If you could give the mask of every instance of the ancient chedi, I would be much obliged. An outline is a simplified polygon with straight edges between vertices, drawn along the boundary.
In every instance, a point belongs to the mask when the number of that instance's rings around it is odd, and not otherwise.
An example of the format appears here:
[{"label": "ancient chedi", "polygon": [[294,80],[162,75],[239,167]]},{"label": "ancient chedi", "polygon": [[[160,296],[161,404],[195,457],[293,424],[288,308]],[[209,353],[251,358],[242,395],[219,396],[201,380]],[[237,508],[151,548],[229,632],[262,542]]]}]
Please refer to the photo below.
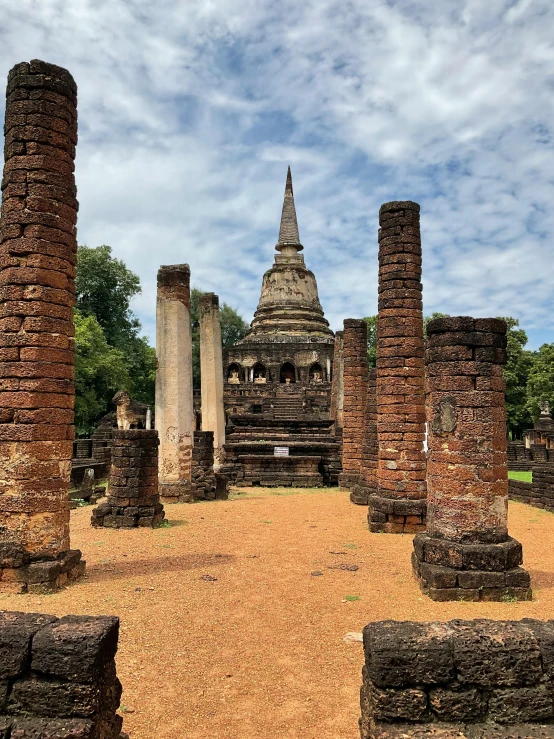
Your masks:
[{"label": "ancient chedi", "polygon": [[428,460],[427,472],[428,490],[427,532],[416,535],[414,542],[413,566],[423,591],[435,600],[502,600],[506,598],[531,599],[529,574],[519,566],[522,562],[522,549],[519,543],[508,536],[508,485],[507,474],[505,386],[502,366],[506,360],[506,324],[502,319],[437,318],[428,324],[427,366]]},{"label": "ancient chedi", "polygon": [[75,301],[76,230],[77,210],[74,164],[77,136],[76,85],[68,70],[37,60],[16,65],[8,75],[5,129],[5,162],[2,189],[0,288],[0,387],[0,466],[2,473],[0,507],[0,566],[3,570],[0,590],[41,592],[51,590],[78,576],[85,569],[78,550],[70,551],[68,489],[74,432],[74,331],[72,311]]},{"label": "ancient chedi", "polygon": [[192,498],[192,459],[194,440],[194,422],[192,376],[192,345],[190,319],[190,270],[187,264],[159,267],[157,279],[156,335],[157,366],[155,396],[155,425],[159,435],[159,471],[160,497],[163,502],[189,502]]},{"label": "ancient chedi", "polygon": [[[305,265],[298,228],[290,168],[287,177],[274,265],[264,275],[259,303],[249,331],[245,337],[224,352],[224,403],[230,430],[226,437],[226,461],[234,465],[237,475],[226,465],[225,473],[234,481],[255,484],[277,484],[314,485],[336,483],[338,475],[338,445],[331,433],[333,422],[330,418],[331,387],[334,337],[320,304],[315,276]],[[275,447],[285,448],[291,453],[278,464],[271,459]]]},{"label": "ancient chedi", "polygon": [[378,444],[377,493],[369,498],[369,525],[371,531],[392,533],[417,532],[424,529],[426,507],[425,456],[423,445],[425,434],[424,382],[424,357],[421,270],[421,242],[419,220],[419,205],[410,201],[383,204],[379,213],[379,281],[377,347],[377,418]]}]

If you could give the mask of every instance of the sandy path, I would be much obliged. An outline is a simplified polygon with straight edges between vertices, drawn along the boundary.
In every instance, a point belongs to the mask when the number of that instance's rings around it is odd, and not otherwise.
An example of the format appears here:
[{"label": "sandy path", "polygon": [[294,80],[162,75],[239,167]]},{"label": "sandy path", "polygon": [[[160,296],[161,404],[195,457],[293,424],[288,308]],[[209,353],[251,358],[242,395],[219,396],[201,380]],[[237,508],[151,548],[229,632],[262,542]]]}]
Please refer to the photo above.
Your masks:
[{"label": "sandy path", "polygon": [[[115,614],[121,617],[121,633],[117,664],[124,691],[122,702],[125,728],[136,739],[356,739],[362,649],[360,643],[344,643],[346,632],[359,632],[368,621],[388,618],[417,620],[486,617],[497,618],[554,617],[554,515],[516,503],[510,504],[510,533],[523,542],[525,563],[532,576],[535,598],[531,603],[435,604],[422,596],[410,575],[411,536],[368,534],[365,509],[349,503],[347,494],[336,489],[278,495],[256,488],[235,500],[165,507],[172,526],[154,531],[139,529],[129,531],[95,530],[89,526],[90,507],[72,511],[72,545],[81,547],[88,563],[86,580],[51,596],[0,596],[0,609],[66,613]],[[336,564],[356,564],[357,572],[327,568]],[[345,596],[359,596],[359,600],[345,600]]]}]

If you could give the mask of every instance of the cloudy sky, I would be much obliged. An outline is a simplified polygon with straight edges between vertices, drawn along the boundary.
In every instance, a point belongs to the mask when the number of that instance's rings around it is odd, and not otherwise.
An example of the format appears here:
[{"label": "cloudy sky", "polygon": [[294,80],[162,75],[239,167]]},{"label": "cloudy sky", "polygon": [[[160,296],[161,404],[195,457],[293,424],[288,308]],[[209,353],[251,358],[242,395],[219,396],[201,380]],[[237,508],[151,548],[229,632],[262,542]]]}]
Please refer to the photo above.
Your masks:
[{"label": "cloudy sky", "polygon": [[344,319],[376,313],[377,215],[381,202],[409,198],[422,204],[424,311],[479,316],[512,315],[529,333],[531,348],[554,340],[554,136],[554,7],[551,0],[301,0],[2,0],[0,11],[0,80],[16,62],[39,58],[69,68],[79,88],[79,139],[76,174],[80,200],[79,243],[112,245],[114,254],[140,275],[144,293],[133,303],[147,333],[153,338],[156,272],[159,264],[190,263],[194,287],[215,292],[250,321],[258,300],[262,274],[273,262],[287,166],[291,164],[300,232],[306,263],[316,274],[323,309],[335,330]]}]

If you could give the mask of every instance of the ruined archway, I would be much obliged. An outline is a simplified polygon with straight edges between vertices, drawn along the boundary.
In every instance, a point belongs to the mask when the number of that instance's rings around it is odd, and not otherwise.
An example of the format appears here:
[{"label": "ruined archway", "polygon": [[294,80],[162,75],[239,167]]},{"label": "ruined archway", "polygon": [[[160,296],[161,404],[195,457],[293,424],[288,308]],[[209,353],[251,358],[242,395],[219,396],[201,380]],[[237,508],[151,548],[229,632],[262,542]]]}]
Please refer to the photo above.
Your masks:
[{"label": "ruined archway", "polygon": [[281,366],[280,373],[280,382],[288,384],[296,383],[296,369],[291,362],[286,362]]}]

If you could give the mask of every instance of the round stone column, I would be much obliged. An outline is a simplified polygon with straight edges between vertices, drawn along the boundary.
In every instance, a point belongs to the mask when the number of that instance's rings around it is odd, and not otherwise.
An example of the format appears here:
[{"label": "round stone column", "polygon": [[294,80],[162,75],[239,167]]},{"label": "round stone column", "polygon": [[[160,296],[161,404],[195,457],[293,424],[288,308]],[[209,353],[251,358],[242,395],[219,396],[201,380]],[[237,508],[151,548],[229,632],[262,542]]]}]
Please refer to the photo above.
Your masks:
[{"label": "round stone column", "polygon": [[377,494],[370,496],[369,525],[371,531],[391,533],[414,533],[424,529],[426,506],[425,458],[423,446],[425,433],[424,382],[424,357],[421,272],[421,242],[418,204],[410,201],[394,201],[382,205],[379,214],[379,283],[377,349],[377,418],[378,440]]},{"label": "round stone column", "polygon": [[428,462],[427,467],[428,501],[427,531],[415,538],[414,568],[423,590],[436,600],[501,600],[507,597],[527,599],[531,596],[529,574],[519,566],[522,562],[521,544],[508,536],[508,491],[506,439],[505,383],[503,377],[503,365],[506,360],[506,323],[499,319],[475,319],[468,317],[434,319],[428,323],[427,366],[426,382],[428,433]]},{"label": "round stone column", "polygon": [[0,565],[3,569],[0,590],[37,591],[52,589],[83,571],[79,551],[70,552],[68,490],[74,433],[74,333],[72,310],[75,302],[76,224],[78,207],[74,176],[74,161],[77,138],[76,85],[68,70],[36,60],[16,65],[8,75],[5,127],[5,159],[2,193],[0,256],[0,479]]},{"label": "round stone column", "polygon": [[377,437],[377,414],[376,391],[376,371],[373,367],[368,369],[368,378],[362,442],[359,483],[354,487],[350,495],[351,502],[360,505],[368,505],[370,496],[376,494],[377,482],[378,444]]}]

